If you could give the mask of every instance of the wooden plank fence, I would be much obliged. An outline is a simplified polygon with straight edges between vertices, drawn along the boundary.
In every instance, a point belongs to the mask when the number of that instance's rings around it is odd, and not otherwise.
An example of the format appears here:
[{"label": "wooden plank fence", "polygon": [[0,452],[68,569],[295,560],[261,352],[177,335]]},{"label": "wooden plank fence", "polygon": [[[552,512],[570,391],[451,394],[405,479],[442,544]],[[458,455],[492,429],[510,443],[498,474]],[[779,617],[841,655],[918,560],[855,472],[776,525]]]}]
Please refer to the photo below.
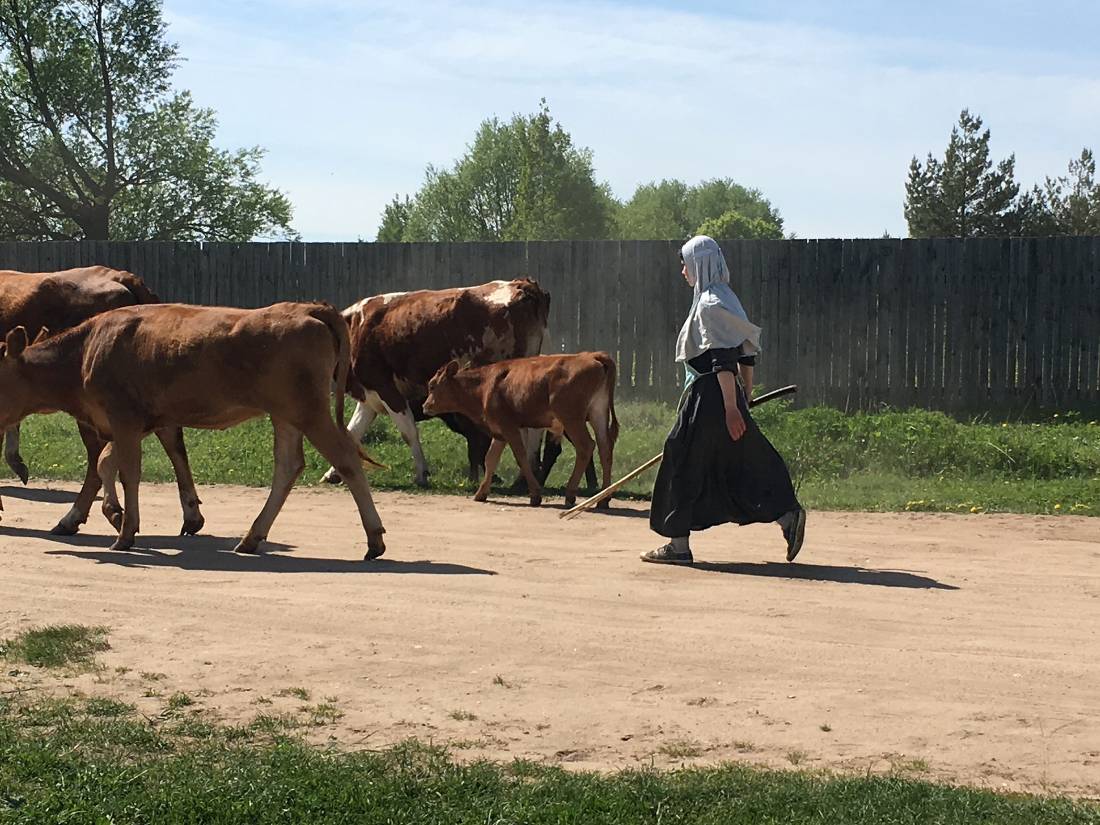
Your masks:
[{"label": "wooden plank fence", "polygon": [[[723,241],[735,288],[754,322],[765,328],[756,381],[764,386],[798,383],[800,405],[821,403],[847,409],[913,405],[963,413],[1014,414],[1037,408],[1092,409],[1100,405],[1100,237],[1025,239],[920,239]],[[690,304],[691,294],[680,278],[676,241],[565,241],[557,242],[439,244],[80,242],[0,243],[0,268],[41,271],[98,263],[139,273],[164,300],[251,307],[286,300],[322,299],[342,307],[371,294],[425,288],[442,288],[524,276],[535,278],[552,296],[548,352],[607,349],[620,363],[620,398],[676,400],[683,381],[682,367],[673,362],[674,339]]]}]

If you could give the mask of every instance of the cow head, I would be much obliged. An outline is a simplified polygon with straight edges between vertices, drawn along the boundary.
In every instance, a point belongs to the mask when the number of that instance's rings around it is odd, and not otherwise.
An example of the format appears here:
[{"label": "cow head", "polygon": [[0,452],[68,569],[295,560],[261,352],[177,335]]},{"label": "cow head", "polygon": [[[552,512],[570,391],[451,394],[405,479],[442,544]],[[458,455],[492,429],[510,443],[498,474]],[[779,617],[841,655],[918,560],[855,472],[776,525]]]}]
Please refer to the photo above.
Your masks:
[{"label": "cow head", "polygon": [[442,413],[459,411],[460,407],[458,403],[460,394],[460,387],[455,377],[461,367],[457,360],[453,360],[440,368],[428,383],[428,394],[423,404],[423,411],[430,415],[438,415]]},{"label": "cow head", "polygon": [[3,343],[0,343],[0,433],[19,422],[23,416],[28,389],[20,369],[24,352],[28,344],[27,332],[23,326],[17,326],[8,333]]}]

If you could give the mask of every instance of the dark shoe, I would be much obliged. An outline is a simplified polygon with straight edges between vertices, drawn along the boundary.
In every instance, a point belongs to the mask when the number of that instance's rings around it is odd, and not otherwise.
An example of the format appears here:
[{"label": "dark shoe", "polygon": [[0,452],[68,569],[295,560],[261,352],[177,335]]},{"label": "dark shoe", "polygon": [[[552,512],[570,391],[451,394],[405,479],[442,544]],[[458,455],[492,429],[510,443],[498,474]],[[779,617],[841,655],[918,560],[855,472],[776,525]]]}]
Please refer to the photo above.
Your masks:
[{"label": "dark shoe", "polygon": [[787,543],[786,561],[792,562],[796,557],[801,549],[804,539],[806,520],[806,512],[804,508],[800,508],[785,515],[780,522],[784,538]]},{"label": "dark shoe", "polygon": [[671,543],[669,543],[653,550],[648,551],[640,555],[641,561],[662,564],[689,565],[693,563],[693,557],[690,550],[684,551],[676,550]]}]

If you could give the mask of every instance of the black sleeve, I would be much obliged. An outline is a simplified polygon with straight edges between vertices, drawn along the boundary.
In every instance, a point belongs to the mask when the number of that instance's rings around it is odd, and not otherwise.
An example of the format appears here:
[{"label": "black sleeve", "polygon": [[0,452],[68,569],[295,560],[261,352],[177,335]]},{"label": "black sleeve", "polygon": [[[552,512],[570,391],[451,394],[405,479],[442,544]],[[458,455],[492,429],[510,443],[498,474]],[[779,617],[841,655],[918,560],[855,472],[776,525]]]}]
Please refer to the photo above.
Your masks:
[{"label": "black sleeve", "polygon": [[754,367],[756,363],[756,355],[743,355],[738,358],[738,363],[748,366]]},{"label": "black sleeve", "polygon": [[741,352],[740,348],[715,349],[711,349],[706,353],[710,361],[710,371],[716,373],[724,371],[737,373],[737,366]]}]

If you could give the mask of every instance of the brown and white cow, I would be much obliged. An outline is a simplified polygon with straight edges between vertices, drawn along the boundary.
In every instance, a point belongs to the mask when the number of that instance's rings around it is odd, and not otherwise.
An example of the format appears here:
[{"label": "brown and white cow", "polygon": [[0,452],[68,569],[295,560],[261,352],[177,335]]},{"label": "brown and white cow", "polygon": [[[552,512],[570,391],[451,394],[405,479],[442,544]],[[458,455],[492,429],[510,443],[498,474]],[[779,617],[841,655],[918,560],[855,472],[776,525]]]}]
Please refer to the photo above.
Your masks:
[{"label": "brown and white cow", "polygon": [[[358,402],[348,429],[357,442],[380,412],[388,413],[412,451],[415,467],[414,481],[420,486],[427,486],[429,471],[416,427],[417,409],[427,394],[427,383],[442,366],[455,359],[472,364],[483,364],[540,353],[546,331],[551,296],[528,278],[452,289],[389,293],[364,299],[342,311],[351,331],[353,377],[367,392]],[[481,456],[477,449],[477,430],[453,419],[447,424],[468,437],[471,464],[479,463],[488,441],[481,441]],[[529,450],[538,451],[538,438],[529,438]],[[340,480],[331,468],[325,475],[326,481]],[[357,389],[351,384],[347,390],[355,396]]]},{"label": "brown and white cow", "polygon": [[457,412],[479,423],[494,437],[485,459],[485,476],[474,497],[478,502],[487,500],[492,476],[506,444],[510,446],[527,482],[532,507],[541,504],[541,484],[532,469],[521,433],[524,428],[544,428],[559,437],[565,432],[576,448],[576,462],[566,488],[566,506],[574,505],[580,478],[591,459],[594,445],[586,424],[592,425],[599,451],[605,487],[611,483],[613,451],[620,430],[614,408],[615,362],[606,352],[589,352],[569,355],[546,355],[507,360],[485,366],[462,368],[456,360],[446,365],[430,380],[423,410],[431,414]]},{"label": "brown and white cow", "polygon": [[[0,341],[17,326],[22,326],[31,340],[50,331],[56,334],[110,309],[139,304],[159,303],[158,297],[134,274],[101,266],[91,266],[54,272],[34,273],[0,269]],[[168,427],[156,433],[175,469],[184,515],[182,534],[195,534],[204,524],[188,463],[181,429]],[[80,492],[72,507],[53,529],[56,534],[74,534],[86,520],[101,483],[95,467],[104,445],[92,428],[78,421],[78,428],[88,456],[88,469]],[[5,434],[5,460],[25,485],[29,479],[29,471],[19,452],[20,431],[18,425],[8,428]],[[104,495],[103,508],[108,517],[122,508],[109,489]]]},{"label": "brown and white cow", "polygon": [[[361,453],[342,427],[344,388],[350,368],[350,344],[347,326],[337,310],[325,304],[282,303],[253,310],[168,304],[151,304],[117,309],[96,316],[74,328],[29,347],[25,331],[18,327],[7,335],[0,363],[0,427],[12,426],[27,415],[44,410],[63,410],[92,426],[99,438],[113,442],[99,469],[110,476],[116,468],[122,479],[125,506],[115,550],[131,548],[139,526],[138,489],[141,467],[141,440],[150,432],[170,425],[220,430],[268,413],[274,426],[275,469],[270,497],[236,551],[256,553],[304,466],[303,435],[338,469],[354,496],[368,541],[367,559],[384,553],[383,528],[360,462]],[[337,419],[330,408],[332,380],[337,386]]]}]

